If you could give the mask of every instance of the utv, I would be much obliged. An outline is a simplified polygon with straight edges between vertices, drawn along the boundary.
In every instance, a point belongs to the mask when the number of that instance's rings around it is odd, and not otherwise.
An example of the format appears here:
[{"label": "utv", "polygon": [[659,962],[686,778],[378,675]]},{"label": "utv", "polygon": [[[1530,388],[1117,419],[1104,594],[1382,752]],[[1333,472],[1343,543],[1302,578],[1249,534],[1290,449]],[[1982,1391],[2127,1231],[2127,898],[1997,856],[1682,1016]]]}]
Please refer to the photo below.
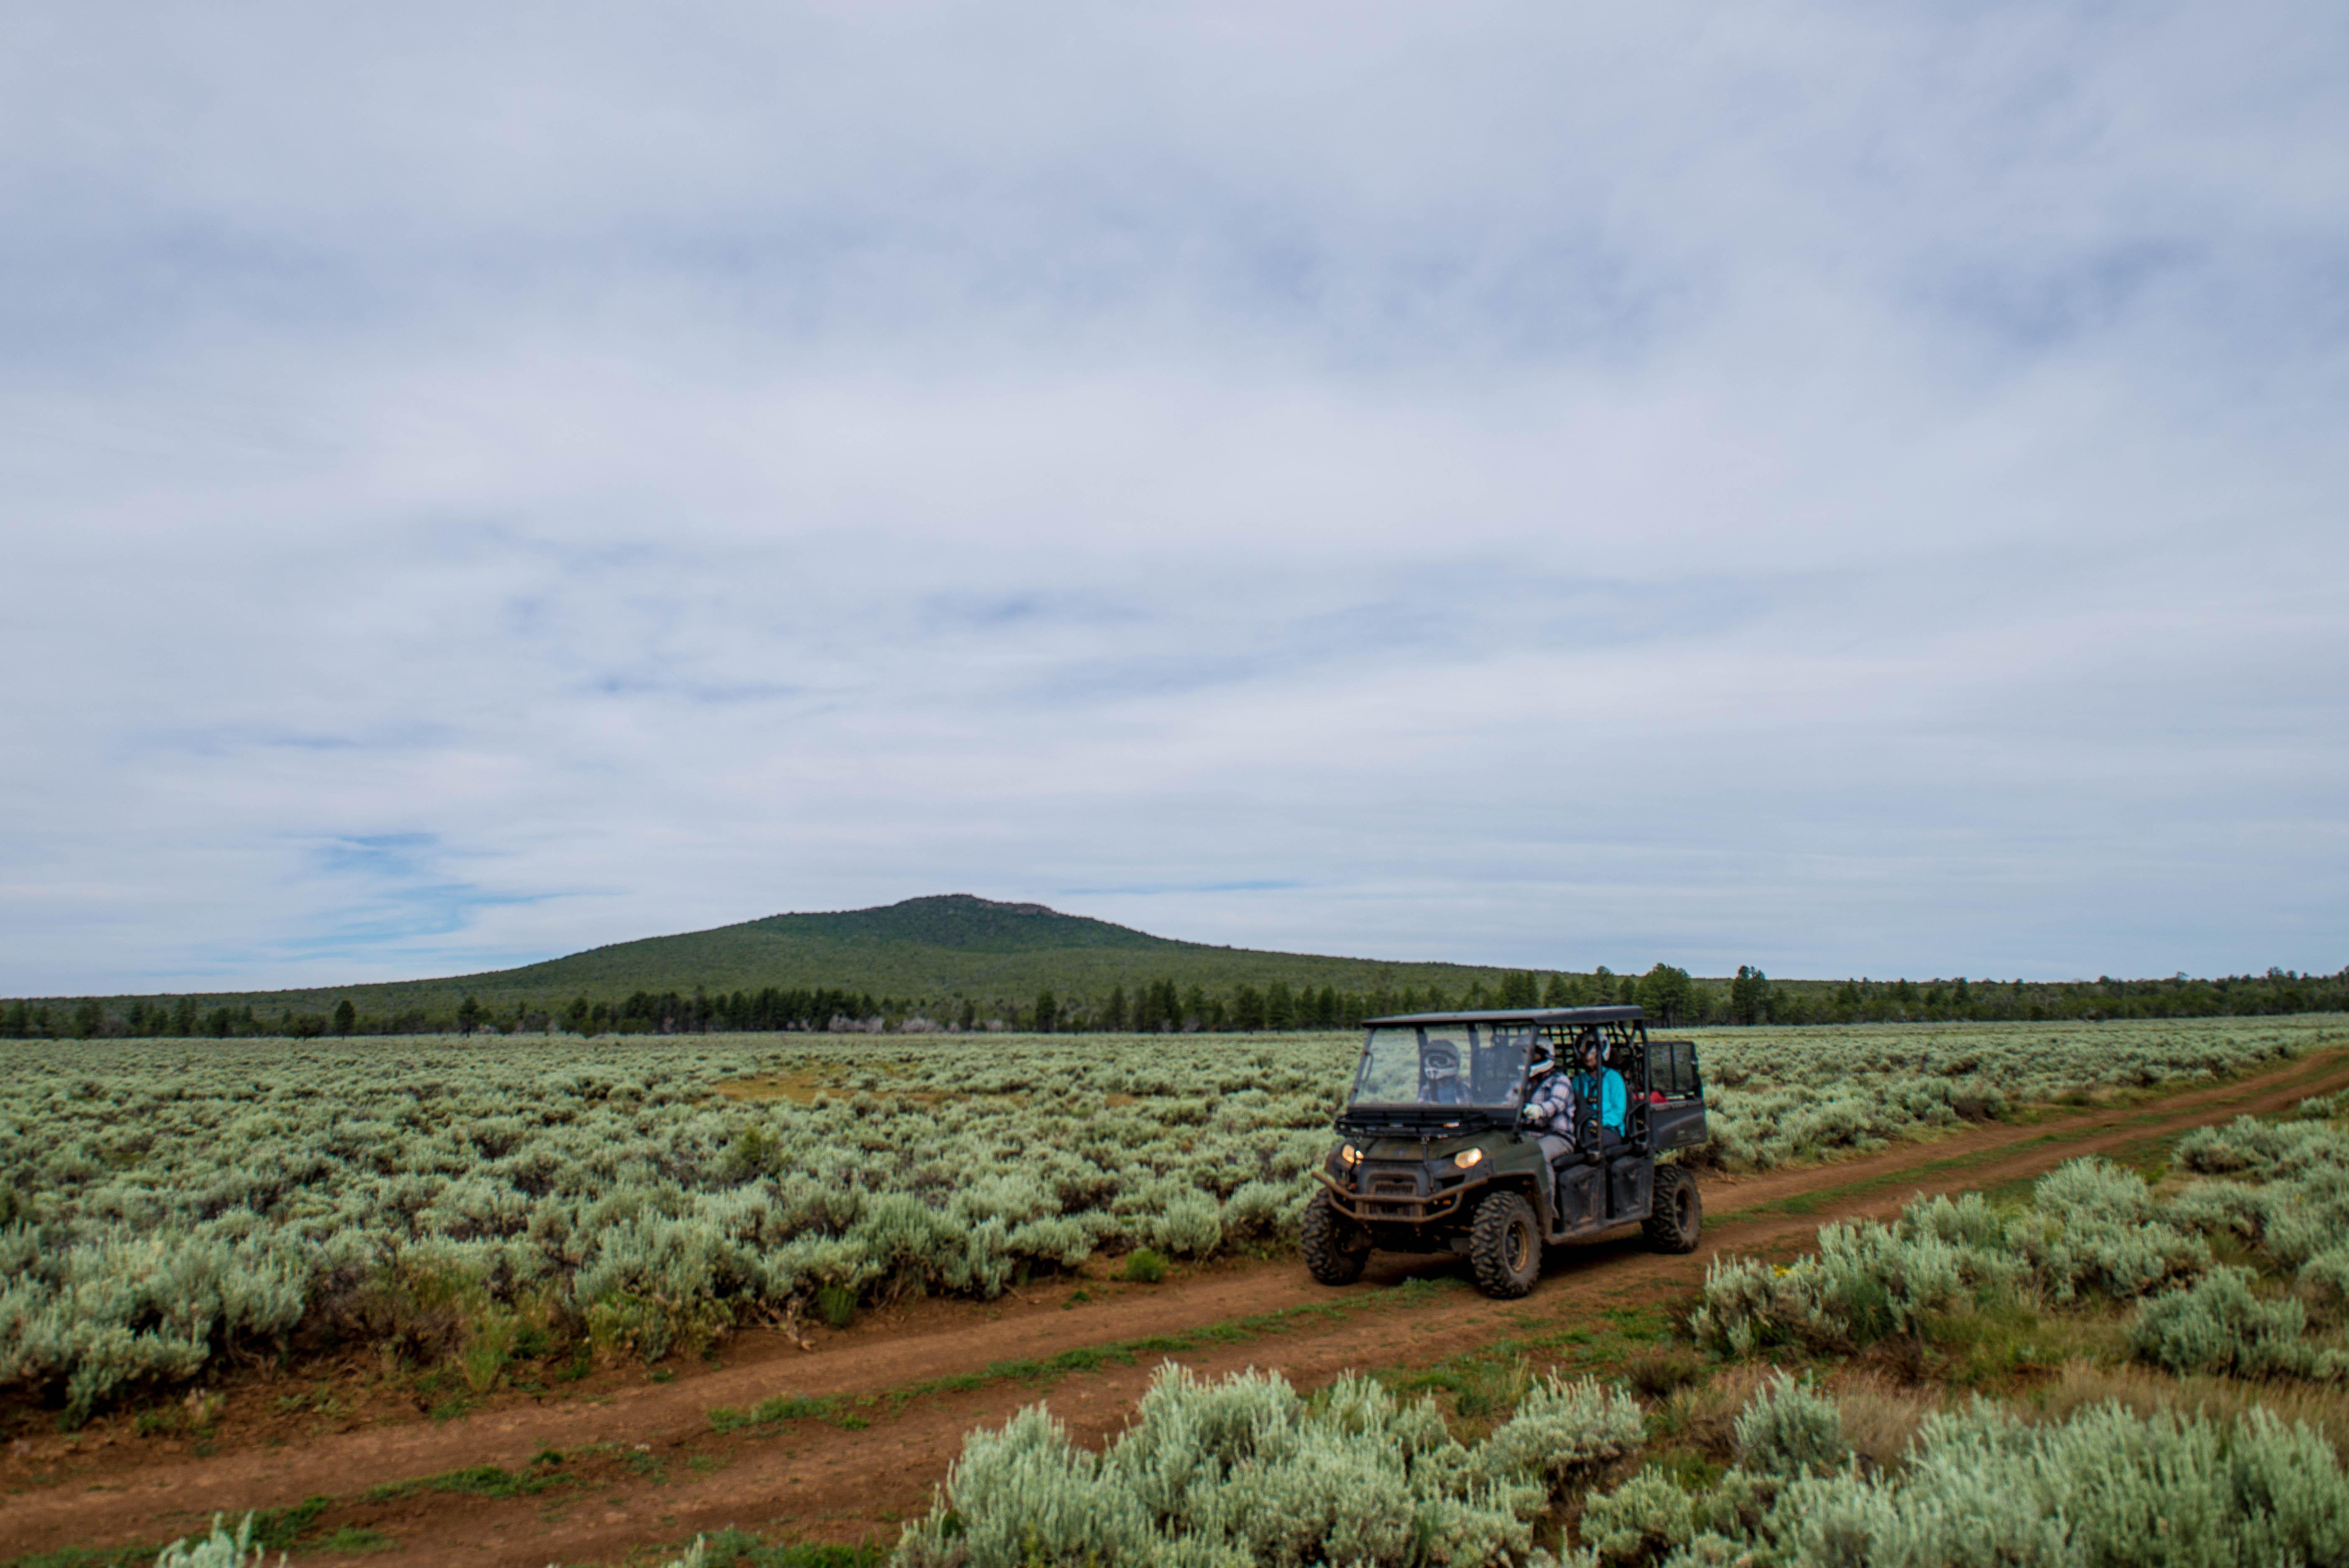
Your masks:
[{"label": "utv", "polygon": [[[1337,1286],[1358,1280],[1371,1251],[1464,1253],[1483,1291],[1495,1297],[1522,1297],[1538,1278],[1543,1245],[1590,1240],[1639,1224],[1658,1250],[1687,1253],[1698,1245],[1702,1214],[1695,1180],[1677,1165],[1657,1165],[1658,1155],[1702,1144],[1708,1136],[1695,1045],[1688,1041],[1651,1041],[1639,1006],[1399,1015],[1371,1020],[1349,1104],[1333,1124],[1345,1139],[1330,1156],[1303,1220],[1303,1254],[1315,1279]],[[1530,1064],[1547,1054],[1574,1073],[1592,1043],[1624,1087],[1621,1131],[1600,1125],[1601,1105],[1578,1103],[1575,1137],[1542,1138],[1524,1125]]]}]

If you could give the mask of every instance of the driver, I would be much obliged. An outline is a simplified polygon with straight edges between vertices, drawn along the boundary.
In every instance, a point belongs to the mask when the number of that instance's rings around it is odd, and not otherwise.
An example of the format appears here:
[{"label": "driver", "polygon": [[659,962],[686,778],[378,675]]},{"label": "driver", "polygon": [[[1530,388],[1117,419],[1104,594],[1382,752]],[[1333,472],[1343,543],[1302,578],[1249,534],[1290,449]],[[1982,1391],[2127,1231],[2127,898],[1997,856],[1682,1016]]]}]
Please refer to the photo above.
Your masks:
[{"label": "driver", "polygon": [[1459,1075],[1461,1059],[1458,1048],[1452,1041],[1439,1038],[1428,1041],[1422,1051],[1419,1102],[1423,1104],[1459,1105],[1467,1103],[1468,1094]]}]

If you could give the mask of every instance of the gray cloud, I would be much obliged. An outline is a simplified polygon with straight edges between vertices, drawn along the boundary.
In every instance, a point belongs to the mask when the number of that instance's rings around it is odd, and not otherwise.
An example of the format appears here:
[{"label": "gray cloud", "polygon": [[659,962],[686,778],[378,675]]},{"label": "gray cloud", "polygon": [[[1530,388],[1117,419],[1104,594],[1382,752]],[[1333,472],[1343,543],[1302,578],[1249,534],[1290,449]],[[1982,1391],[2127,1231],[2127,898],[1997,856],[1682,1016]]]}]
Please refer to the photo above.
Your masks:
[{"label": "gray cloud", "polygon": [[13,588],[0,629],[0,992],[313,981],[484,967],[655,931],[969,887],[1211,940],[1549,964],[2059,975],[2344,962],[2343,484],[2349,37],[2321,6],[1996,7],[1938,13],[1781,5],[1581,17],[1546,7],[712,9],[60,11],[13,19],[0,56],[0,575]]}]

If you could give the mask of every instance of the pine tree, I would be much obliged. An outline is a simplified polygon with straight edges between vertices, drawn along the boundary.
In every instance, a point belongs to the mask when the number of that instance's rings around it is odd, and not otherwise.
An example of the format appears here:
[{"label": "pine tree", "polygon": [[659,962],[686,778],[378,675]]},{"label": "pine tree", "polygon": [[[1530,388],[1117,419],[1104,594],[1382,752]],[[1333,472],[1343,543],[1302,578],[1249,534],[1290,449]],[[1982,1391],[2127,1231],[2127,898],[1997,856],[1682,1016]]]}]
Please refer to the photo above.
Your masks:
[{"label": "pine tree", "polygon": [[1691,978],[1686,971],[1676,967],[1659,962],[1638,982],[1637,1002],[1651,1018],[1667,1024],[1677,1023],[1687,1007],[1691,991]]},{"label": "pine tree", "polygon": [[333,1011],[333,1025],[338,1035],[347,1038],[352,1033],[356,1023],[356,1008],[348,998],[340,999]]},{"label": "pine tree", "polygon": [[1102,1028],[1107,1032],[1119,1033],[1125,1031],[1127,1024],[1127,1002],[1123,984],[1114,986],[1102,1014]]}]

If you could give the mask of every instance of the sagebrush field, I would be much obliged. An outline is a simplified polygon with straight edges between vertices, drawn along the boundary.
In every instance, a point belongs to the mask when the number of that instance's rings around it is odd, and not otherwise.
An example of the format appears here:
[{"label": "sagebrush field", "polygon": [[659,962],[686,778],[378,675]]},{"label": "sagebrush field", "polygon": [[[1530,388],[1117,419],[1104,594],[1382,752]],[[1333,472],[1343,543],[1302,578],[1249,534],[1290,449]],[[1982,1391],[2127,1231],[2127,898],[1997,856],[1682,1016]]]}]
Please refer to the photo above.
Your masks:
[{"label": "sagebrush field", "polygon": [[[818,1312],[843,1320],[861,1303],[909,1292],[993,1293],[1027,1273],[1143,1245],[1183,1256],[1288,1243],[1358,1047],[1354,1035],[852,1038],[735,1035],[589,1043],[565,1037],[335,1043],[130,1041],[10,1044],[0,1103],[0,1386],[76,1415],[203,1376],[231,1347],[295,1355],[365,1344],[490,1389],[524,1363],[668,1355],[760,1315]],[[1836,1155],[2068,1094],[2228,1074],[2348,1035],[2338,1017],[2242,1021],[1696,1032],[1713,1093],[1715,1161],[1744,1169]]]}]

